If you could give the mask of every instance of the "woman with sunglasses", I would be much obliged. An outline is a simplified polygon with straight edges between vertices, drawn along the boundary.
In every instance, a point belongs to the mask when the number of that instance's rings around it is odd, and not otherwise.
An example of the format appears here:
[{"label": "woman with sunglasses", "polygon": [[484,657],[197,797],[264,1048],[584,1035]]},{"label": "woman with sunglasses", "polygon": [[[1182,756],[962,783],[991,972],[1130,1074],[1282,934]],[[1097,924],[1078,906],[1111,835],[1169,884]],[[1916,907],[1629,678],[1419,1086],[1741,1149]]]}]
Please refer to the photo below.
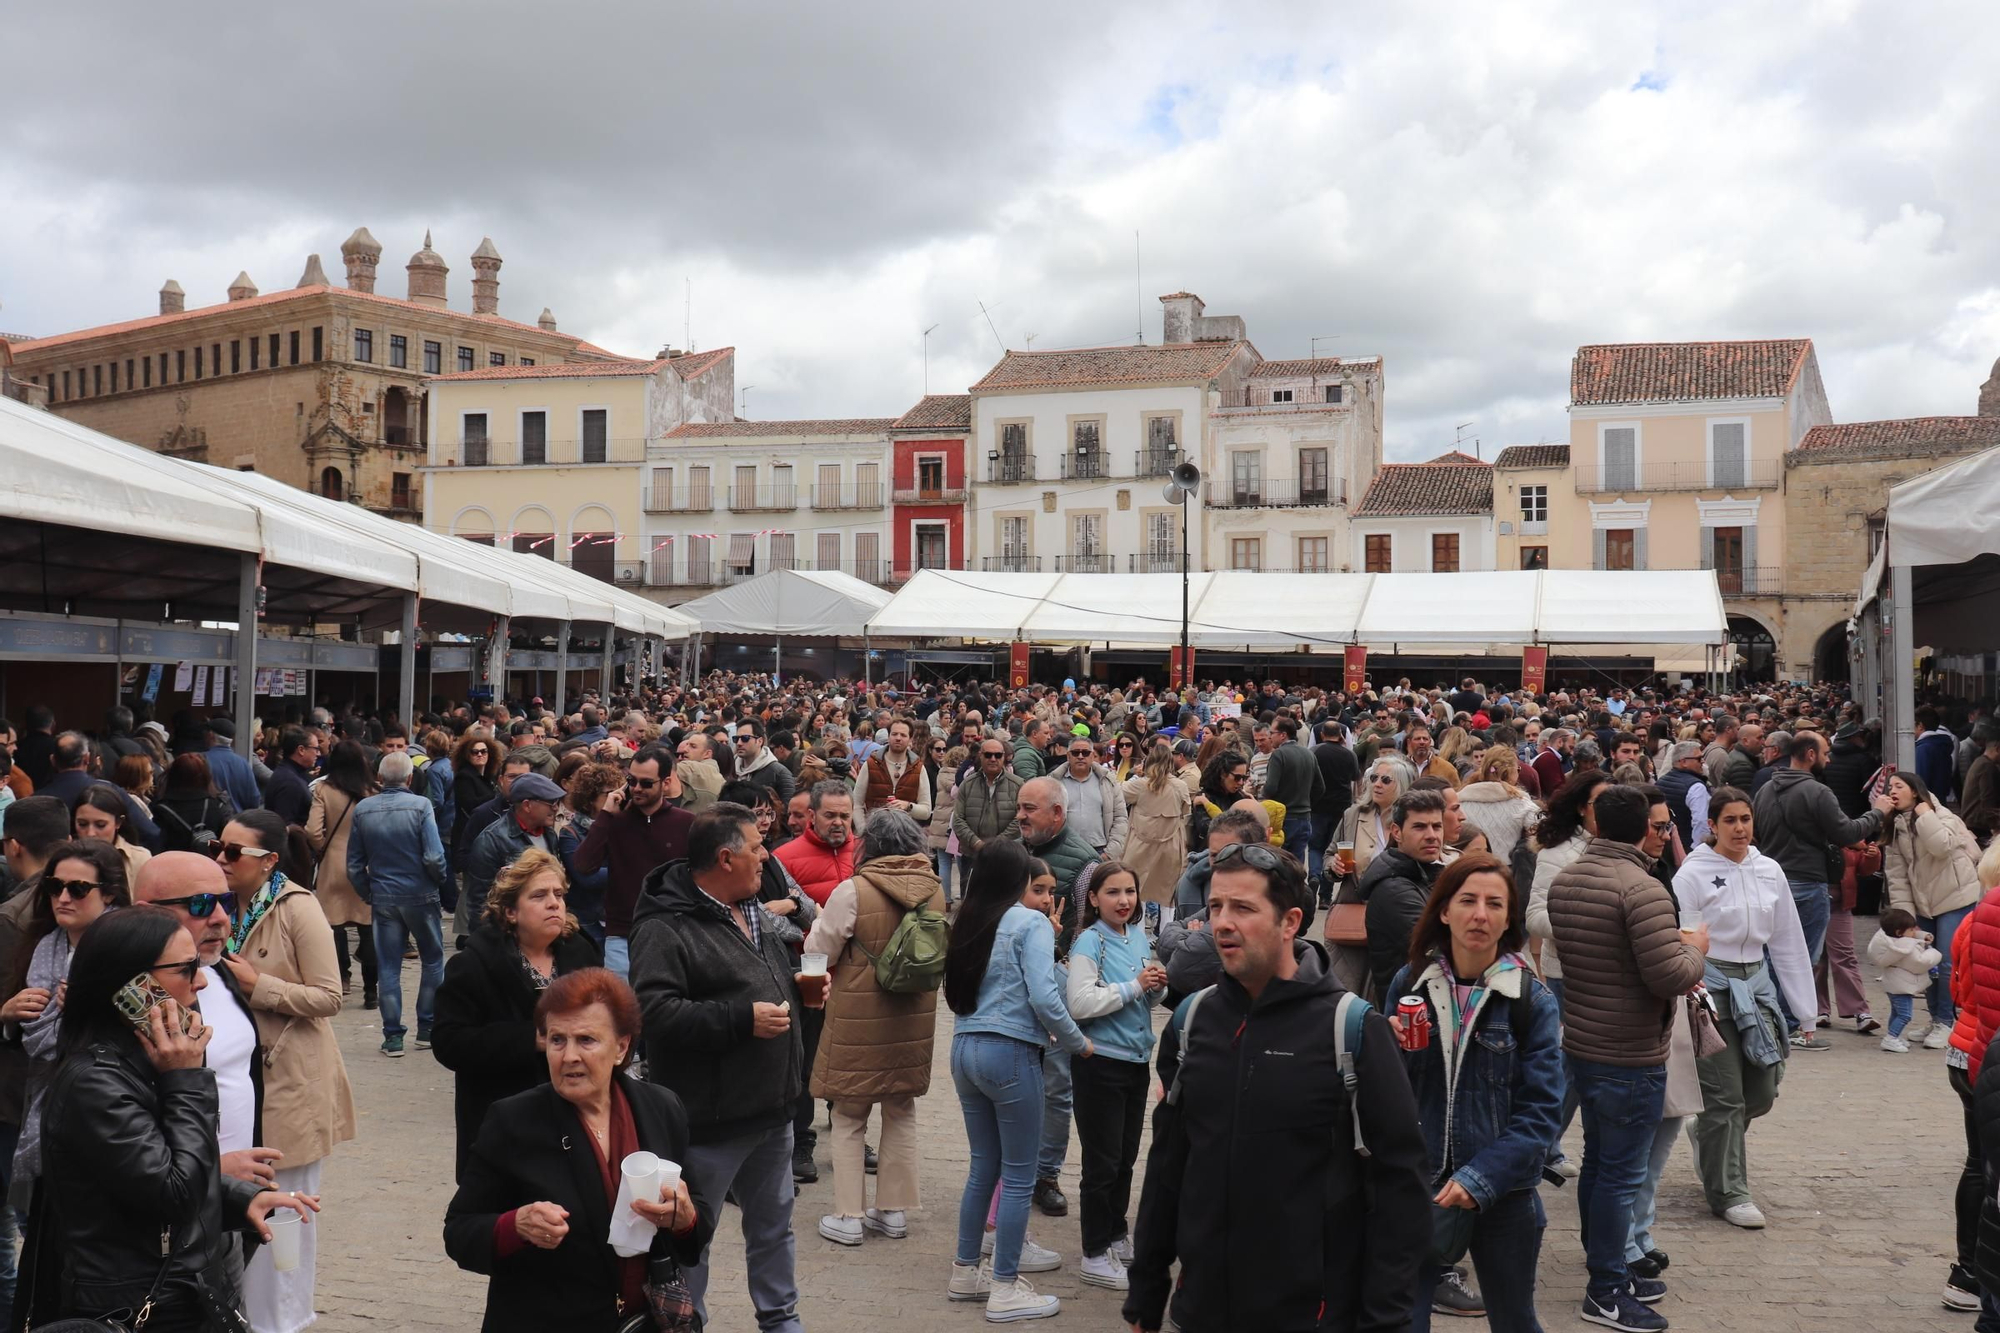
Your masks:
[{"label": "woman with sunglasses", "polygon": [[[283,818],[267,810],[242,811],[226,826],[219,844],[225,878],[241,907],[222,962],[248,999],[266,1057],[263,1072],[262,1144],[280,1151],[277,1188],[318,1196],[324,1157],[356,1134],[352,1091],[332,1023],[343,1001],[333,930],[310,890],[285,876],[282,863],[287,831]],[[282,1273],[275,1271],[267,1251],[260,1250],[245,1267],[244,1298],[254,1328],[299,1329],[312,1322],[315,1260],[313,1235],[304,1235],[299,1266]]]},{"label": "woman with sunglasses", "polygon": [[1345,873],[1356,884],[1371,861],[1389,843],[1388,820],[1391,807],[1416,779],[1416,772],[1401,755],[1385,754],[1376,757],[1370,764],[1363,782],[1366,790],[1362,800],[1348,809],[1337,828],[1332,846],[1325,850],[1330,856],[1341,843],[1352,845],[1353,867]]},{"label": "woman with sunglasses", "polygon": [[151,858],[151,852],[131,842],[127,836],[129,825],[128,797],[117,787],[110,783],[94,782],[82,793],[74,809],[73,828],[76,839],[106,844],[112,847],[121,860],[124,882],[128,885],[134,881],[140,868]]},{"label": "woman with sunglasses", "polygon": [[1124,732],[1117,735],[1112,743],[1115,762],[1111,767],[1115,779],[1120,785],[1129,780],[1139,769],[1141,761],[1139,757],[1139,738],[1133,732]]},{"label": "woman with sunglasses", "polygon": [[363,1009],[376,1009],[378,993],[378,962],[374,946],[371,908],[358,897],[347,872],[347,853],[353,807],[378,790],[368,771],[365,751],[354,741],[339,741],[330,750],[323,779],[313,785],[311,808],[305,832],[319,866],[313,890],[333,932],[342,992],[347,993],[351,984],[351,962],[347,937],[350,925],[356,929],[364,993]]},{"label": "woman with sunglasses", "polygon": [[9,1200],[21,1212],[30,1212],[41,1165],[41,1111],[46,1088],[58,1062],[58,1039],[72,954],[85,930],[107,911],[130,905],[129,890],[118,854],[101,840],[78,840],[56,844],[45,871],[27,890],[35,896],[14,958],[8,961],[7,1003],[0,1005],[0,1019],[8,1039],[20,1041],[28,1061],[26,1105],[14,1161]]},{"label": "woman with sunglasses", "polygon": [[448,855],[448,864],[453,870],[464,865],[467,834],[473,813],[498,795],[498,779],[502,771],[506,746],[476,727],[464,733],[453,755],[452,805],[454,816],[448,828],[440,830]]}]

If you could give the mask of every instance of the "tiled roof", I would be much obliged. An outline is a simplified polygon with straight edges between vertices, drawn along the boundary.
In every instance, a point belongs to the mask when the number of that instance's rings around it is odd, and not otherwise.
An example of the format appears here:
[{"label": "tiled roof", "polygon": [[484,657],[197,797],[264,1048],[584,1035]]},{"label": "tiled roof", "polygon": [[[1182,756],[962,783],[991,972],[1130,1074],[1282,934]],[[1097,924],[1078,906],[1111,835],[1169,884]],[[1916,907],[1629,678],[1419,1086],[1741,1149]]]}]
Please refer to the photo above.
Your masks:
[{"label": "tiled roof", "polygon": [[1563,468],[1569,465],[1569,446],[1562,444],[1513,445],[1502,449],[1494,462],[1495,468]]},{"label": "tiled roof", "polygon": [[1808,432],[1796,448],[1798,453],[1860,453],[1935,448],[1974,450],[2000,446],[2000,416],[1910,418],[1817,426]]},{"label": "tiled roof", "polygon": [[666,438],[692,439],[697,438],[741,438],[803,436],[862,435],[884,434],[895,425],[897,419],[886,418],[773,421],[738,421],[723,423],[691,423],[680,426],[667,434]]},{"label": "tiled roof", "polygon": [[1121,346],[1046,352],[1010,352],[971,388],[974,393],[1012,388],[1154,383],[1210,379],[1221,372],[1245,344],[1239,341],[1208,343]]},{"label": "tiled roof", "polygon": [[1421,464],[1384,464],[1353,512],[1353,517],[1382,516],[1483,514],[1493,512],[1493,467],[1461,453],[1451,452]]},{"label": "tiled roof", "polygon": [[895,430],[939,430],[953,432],[965,432],[971,430],[971,396],[967,394],[955,395],[928,395],[892,424]]},{"label": "tiled roof", "polygon": [[1296,360],[1275,360],[1260,362],[1250,373],[1250,378],[1295,378],[1339,374],[1344,368],[1379,367],[1381,358],[1377,357],[1355,358],[1328,357]]},{"label": "tiled roof", "polygon": [[1572,366],[1572,405],[1691,401],[1756,397],[1780,397],[1787,394],[1813,348],[1809,338],[1747,341],[1600,345],[1578,347]]},{"label": "tiled roof", "polygon": [[690,381],[698,377],[733,355],[734,346],[713,349],[705,353],[690,353],[669,359],[682,381]]},{"label": "tiled roof", "polygon": [[590,378],[612,376],[645,376],[656,372],[667,361],[589,361],[524,365],[491,366],[473,370],[427,377],[428,381],[450,383],[476,381],[571,378]]},{"label": "tiled roof", "polygon": [[82,329],[15,344],[16,353],[31,353],[62,345],[102,337],[151,330],[219,313],[259,308],[316,295],[335,293],[348,298],[431,315],[448,315],[460,319],[490,324],[516,333],[567,341],[580,347],[587,346],[571,334],[551,333],[533,324],[526,324],[492,315],[445,309],[373,293],[358,292],[350,288],[316,285],[286,289],[242,300]]}]

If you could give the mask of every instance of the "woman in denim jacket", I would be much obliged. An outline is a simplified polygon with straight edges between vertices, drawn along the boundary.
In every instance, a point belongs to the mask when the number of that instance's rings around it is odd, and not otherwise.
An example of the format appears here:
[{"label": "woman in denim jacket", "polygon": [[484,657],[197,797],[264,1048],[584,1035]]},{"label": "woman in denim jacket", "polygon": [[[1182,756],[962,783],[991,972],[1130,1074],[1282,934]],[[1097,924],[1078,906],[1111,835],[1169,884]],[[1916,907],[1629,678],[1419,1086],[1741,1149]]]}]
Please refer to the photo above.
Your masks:
[{"label": "woman in denim jacket", "polygon": [[[1405,1052],[1406,1069],[1416,1096],[1438,1205],[1475,1211],[1469,1250],[1493,1333],[1540,1333],[1534,1305],[1537,1260],[1546,1218],[1536,1189],[1550,1144],[1557,1133],[1563,1086],[1558,1009],[1554,996],[1535,978],[1525,955],[1524,905],[1505,863],[1485,853],[1462,856],[1437,879],[1411,939],[1411,962],[1393,978],[1385,1005],[1407,994],[1424,999],[1432,1033],[1424,1049]],[[1444,1269],[1427,1263],[1421,1272],[1411,1327],[1414,1333],[1429,1330],[1433,1292]]]}]

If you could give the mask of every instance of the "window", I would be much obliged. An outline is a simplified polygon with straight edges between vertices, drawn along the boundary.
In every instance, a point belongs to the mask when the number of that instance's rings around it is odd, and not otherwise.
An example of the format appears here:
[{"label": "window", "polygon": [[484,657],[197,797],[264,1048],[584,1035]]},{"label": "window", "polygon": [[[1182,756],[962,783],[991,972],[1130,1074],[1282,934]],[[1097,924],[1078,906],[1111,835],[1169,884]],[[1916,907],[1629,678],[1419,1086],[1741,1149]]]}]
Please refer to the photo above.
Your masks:
[{"label": "window", "polygon": [[311,360],[315,363],[322,361],[324,352],[323,329],[316,325],[311,332]]},{"label": "window", "polygon": [[669,466],[656,466],[651,469],[651,485],[646,504],[647,510],[656,512],[670,510],[673,506],[673,468]]},{"label": "window", "polygon": [[994,463],[995,473],[992,479],[996,482],[1018,482],[1032,480],[1036,474],[1030,449],[1028,424],[1024,422],[1013,422],[1000,425],[1000,458]]},{"label": "window", "polygon": [[423,354],[422,371],[427,375],[437,375],[441,373],[441,343],[427,340],[423,343],[422,356]]},{"label": "window", "polygon": [[1271,403],[1276,404],[1289,404],[1294,402],[1294,389],[1278,389],[1271,392]]},{"label": "window", "polygon": [[300,363],[300,332],[292,329],[289,333],[289,364],[296,366]]},{"label": "window", "polygon": [[607,461],[607,430],[608,412],[604,409],[585,409],[581,415],[581,461],[585,463],[603,463]]},{"label": "window", "polygon": [[574,571],[610,583],[616,581],[616,532],[578,532],[573,534],[573,544],[569,554],[569,564]]},{"label": "window", "polygon": [[70,380],[71,372],[65,369],[62,373],[62,392],[61,396],[63,400],[68,400],[71,396]]},{"label": "window", "polygon": [[1029,569],[1029,520],[1024,516],[1010,516],[1003,519],[1001,525],[1002,564],[1005,569],[1020,572]]},{"label": "window", "polygon": [[531,366],[535,365],[535,359],[523,356],[518,359],[518,364],[522,366]]},{"label": "window", "polygon": [[917,459],[918,487],[921,496],[934,497],[941,495],[945,487],[945,460],[939,456],[925,456]]},{"label": "window", "polygon": [[1600,530],[1603,541],[1603,556],[1601,568],[1605,570],[1626,571],[1635,569],[1635,530],[1631,529]]},{"label": "window", "polygon": [[1070,475],[1075,478],[1095,479],[1102,473],[1102,423],[1096,419],[1072,422],[1072,446],[1075,457]]},{"label": "window", "polygon": [[691,465],[689,469],[690,490],[689,497],[689,508],[699,511],[706,511],[712,508],[712,498],[710,478],[710,468],[706,465]]},{"label": "window", "polygon": [[391,496],[391,508],[399,510],[409,510],[414,507],[411,500],[411,488],[412,474],[404,472],[392,473]]},{"label": "window", "polygon": [[373,334],[371,330],[357,328],[353,332],[353,360],[359,363],[373,363]]},{"label": "window", "polygon": [[407,368],[407,336],[392,334],[389,339],[389,365],[393,368]]},{"label": "window", "polygon": [[[175,353],[176,383],[185,382],[187,377],[187,354],[185,349],[177,349]],[[65,396],[68,396],[66,384]]]},{"label": "window", "polygon": [[1743,527],[1737,526],[1712,528],[1712,566],[1716,574],[1720,591],[1726,594],[1746,592],[1745,545]]},{"label": "window", "polygon": [[1324,386],[1324,402],[1328,404],[1340,404],[1343,400],[1343,386],[1337,384]]},{"label": "window", "polygon": [[505,353],[500,351],[489,351],[489,366],[496,367],[506,366],[507,362]]},{"label": "window", "polygon": [[881,568],[880,549],[880,533],[872,532],[857,532],[854,539],[855,565],[854,576],[866,582],[886,582],[885,571]]},{"label": "window", "polygon": [[1261,570],[1261,538],[1249,537],[1231,538],[1231,569],[1254,571]]},{"label": "window", "polygon": [[1027,450],[1027,428],[1025,423],[1010,423],[1002,427],[1001,438],[1002,455],[1012,456],[1023,455]]},{"label": "window", "polygon": [[92,396],[100,396],[103,392],[103,368],[101,364],[93,367],[92,384]]},{"label": "window", "polygon": [[1147,419],[1147,446],[1149,451],[1156,453],[1172,453],[1177,451],[1178,447],[1176,436],[1176,419],[1171,416],[1155,416]]},{"label": "window", "polygon": [[528,411],[521,414],[521,460],[523,464],[543,464],[548,462],[547,437],[547,414],[542,411]]},{"label": "window", "polygon": [[1459,533],[1433,533],[1431,539],[1432,563],[1431,567],[1433,572],[1459,572]]},{"label": "window", "polygon": [[343,497],[343,478],[338,468],[329,466],[321,472],[319,492],[324,498],[340,501]]},{"label": "window", "polygon": [[1737,488],[1747,484],[1747,424],[1740,421],[1711,423],[1711,473],[1708,484],[1717,488]]},{"label": "window", "polygon": [[797,567],[795,534],[786,532],[775,532],[770,535],[769,543],[769,568],[790,570]]},{"label": "window", "polygon": [[529,554],[554,561],[556,557],[555,552],[555,536],[550,533],[539,533],[517,532],[513,537],[513,549],[516,553]]},{"label": "window", "polygon": [[789,509],[795,507],[795,495],[794,470],[792,466],[788,465],[774,465],[773,470],[772,497],[775,508]]},{"label": "window", "polygon": [[1089,573],[1108,572],[1104,550],[1104,515],[1092,513],[1073,515],[1071,521],[1071,553],[1070,567],[1072,571]]},{"label": "window", "polygon": [[1176,514],[1170,511],[1149,513],[1144,516],[1144,535],[1143,572],[1178,572],[1180,568]]},{"label": "window", "polygon": [[710,582],[710,569],[712,549],[712,538],[704,534],[688,538],[688,568],[689,582],[695,584],[706,584]]},{"label": "window", "polygon": [[856,478],[856,506],[866,508],[879,507],[883,501],[880,477],[880,464],[873,462],[857,463],[855,470]]},{"label": "window", "polygon": [[143,377],[143,387],[150,388],[152,384],[152,377],[153,359],[148,356],[140,360]]},{"label": "window", "polygon": [[1636,427],[1605,427],[1602,438],[1603,452],[1603,490],[1622,492],[1636,489],[1638,484],[1637,470],[1638,452]]},{"label": "window", "polygon": [[114,394],[118,392],[118,375],[119,367],[117,362],[114,361],[110,363],[110,391]]},{"label": "window", "polygon": [[474,369],[474,350],[470,347],[460,345],[457,349],[457,368],[459,372],[468,372]]},{"label": "window", "polygon": [[1298,571],[1303,572],[1325,572],[1329,571],[1328,555],[1329,539],[1324,537],[1300,537],[1298,541]]},{"label": "window", "polygon": [[1548,547],[1544,545],[1532,545],[1519,547],[1520,569],[1525,570],[1546,570],[1548,566]]},{"label": "window", "polygon": [[488,422],[486,413],[468,413],[463,417],[462,432],[462,449],[464,466],[485,466],[489,460]]},{"label": "window", "polygon": [[726,552],[725,574],[732,579],[752,577],[755,572],[755,535],[747,533],[732,533],[729,538],[729,545]]},{"label": "window", "polygon": [[817,480],[815,498],[815,506],[821,508],[836,508],[841,506],[840,485],[841,468],[838,463],[832,464],[819,464],[817,471]]},{"label": "window", "polygon": [[1245,506],[1261,504],[1261,476],[1262,454],[1254,451],[1237,451],[1231,453],[1232,505]]},{"label": "window", "polygon": [[1328,450],[1323,447],[1299,449],[1299,503],[1305,505],[1322,505],[1328,503]]},{"label": "window", "polygon": [[218,377],[223,373],[222,366],[221,343],[211,344],[210,357],[211,374]]},{"label": "window", "polygon": [[241,372],[242,368],[241,358],[242,354],[242,344],[240,340],[232,340],[230,344],[230,373],[235,374]]},{"label": "window", "polygon": [[915,567],[919,569],[943,569],[949,566],[947,525],[940,523],[921,523],[914,526],[915,552]]},{"label": "window", "polygon": [[[274,369],[280,362],[280,336],[274,332],[268,336],[269,363]],[[258,367],[256,340],[252,338],[252,350],[251,365],[253,370]]]},{"label": "window", "polygon": [[734,470],[734,478],[732,498],[732,508],[741,509],[754,507],[758,498],[756,492],[756,482],[757,468],[753,465],[739,465]]},{"label": "window", "polygon": [[205,349],[197,345],[194,350],[194,378],[198,381],[204,377],[204,353]]},{"label": "window", "polygon": [[1391,573],[1392,559],[1392,535],[1383,533],[1366,534],[1364,541],[1365,570],[1369,573]]},{"label": "window", "polygon": [[821,570],[838,570],[840,562],[841,536],[840,532],[820,532],[816,536],[815,567]]},{"label": "window", "polygon": [[1548,489],[1546,485],[1523,485],[1519,492],[1521,520],[1523,524],[1546,524],[1548,517]]},{"label": "window", "polygon": [[138,382],[135,372],[135,359],[127,358],[125,364],[125,385],[128,390],[137,387]]}]

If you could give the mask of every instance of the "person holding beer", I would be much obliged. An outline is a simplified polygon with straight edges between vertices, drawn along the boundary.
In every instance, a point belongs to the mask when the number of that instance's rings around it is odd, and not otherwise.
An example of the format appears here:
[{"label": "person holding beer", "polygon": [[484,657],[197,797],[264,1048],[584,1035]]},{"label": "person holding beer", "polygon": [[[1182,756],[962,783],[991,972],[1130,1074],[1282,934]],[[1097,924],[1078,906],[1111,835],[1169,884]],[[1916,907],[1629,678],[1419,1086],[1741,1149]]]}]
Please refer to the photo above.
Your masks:
[{"label": "person holding beer", "polygon": [[1534,1307],[1537,1262],[1546,1218],[1537,1190],[1549,1143],[1556,1133],[1563,1087],[1558,1005],[1525,958],[1524,904],[1506,864],[1490,854],[1472,852],[1447,867],[1433,887],[1412,936],[1410,962],[1394,976],[1385,1001],[1418,1105],[1434,1205],[1465,1214],[1456,1226],[1435,1228],[1441,1247],[1422,1268],[1410,1328],[1416,1333],[1430,1329],[1434,1291],[1449,1267],[1469,1252],[1494,1333],[1532,1333],[1539,1330]]}]

